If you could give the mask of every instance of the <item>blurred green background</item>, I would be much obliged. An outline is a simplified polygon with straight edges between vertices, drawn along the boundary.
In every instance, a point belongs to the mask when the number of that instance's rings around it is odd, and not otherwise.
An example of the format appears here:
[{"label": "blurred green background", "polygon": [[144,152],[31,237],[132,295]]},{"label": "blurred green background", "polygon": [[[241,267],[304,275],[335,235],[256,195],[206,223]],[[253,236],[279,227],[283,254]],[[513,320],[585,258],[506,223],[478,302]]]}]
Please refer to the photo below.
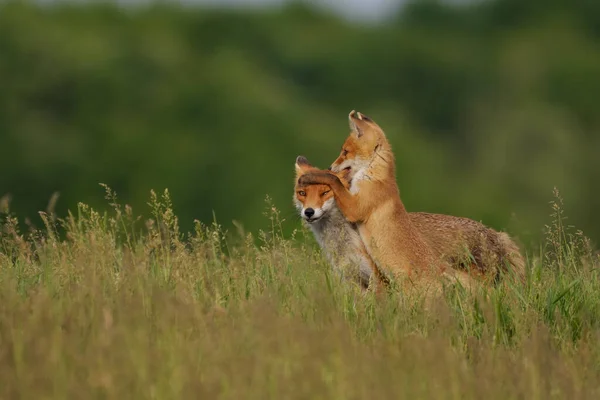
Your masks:
[{"label": "blurred green background", "polygon": [[294,2],[268,9],[198,7],[168,4],[131,7],[95,3],[38,5],[11,1],[0,4],[0,194],[12,194],[11,210],[40,224],[35,211],[44,210],[53,192],[61,192],[56,211],[62,216],[80,201],[106,209],[101,181],[116,190],[122,202],[133,205],[135,213],[146,213],[150,189],[170,188],[183,229],[190,229],[193,219],[210,222],[214,211],[219,222],[229,227],[234,219],[252,231],[267,226],[265,196],[269,194],[286,219],[285,230],[300,226],[292,207],[294,160],[301,153],[322,168],[334,161],[348,132],[347,113],[354,108],[372,117],[384,128],[395,150],[399,185],[407,209],[464,215],[516,234],[525,242],[538,239],[549,218],[553,186],[557,186],[565,199],[568,220],[594,239],[600,239],[600,111],[600,2],[596,0],[498,0],[453,3],[433,1],[410,2],[382,21],[347,19],[335,13]]}]

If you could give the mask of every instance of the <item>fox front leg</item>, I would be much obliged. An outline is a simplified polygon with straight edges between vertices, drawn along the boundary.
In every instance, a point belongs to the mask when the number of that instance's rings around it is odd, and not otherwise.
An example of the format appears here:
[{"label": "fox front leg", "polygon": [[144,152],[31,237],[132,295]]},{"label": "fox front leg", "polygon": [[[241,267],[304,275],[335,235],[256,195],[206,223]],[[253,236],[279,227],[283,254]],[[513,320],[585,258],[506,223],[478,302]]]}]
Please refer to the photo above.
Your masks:
[{"label": "fox front leg", "polygon": [[309,172],[300,176],[298,180],[298,185],[314,185],[316,184],[333,186],[337,185],[341,185],[341,182],[337,176],[331,173],[323,171],[316,172]]}]

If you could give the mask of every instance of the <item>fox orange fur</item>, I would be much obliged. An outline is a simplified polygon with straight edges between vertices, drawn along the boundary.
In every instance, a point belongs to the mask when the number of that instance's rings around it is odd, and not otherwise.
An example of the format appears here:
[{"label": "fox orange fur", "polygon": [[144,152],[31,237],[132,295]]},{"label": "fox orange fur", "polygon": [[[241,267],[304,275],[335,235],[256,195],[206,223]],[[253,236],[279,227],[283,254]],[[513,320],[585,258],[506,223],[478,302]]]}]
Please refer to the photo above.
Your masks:
[{"label": "fox orange fur", "polygon": [[[350,223],[355,223],[368,250],[384,273],[396,274],[400,271],[405,273],[422,272],[432,268],[443,274],[448,266],[496,281],[501,271],[511,270],[514,275],[522,279],[524,272],[524,263],[518,248],[507,234],[495,231],[471,219],[438,214],[422,213],[407,213],[401,201],[396,183],[393,153],[383,131],[374,121],[360,113],[352,111],[349,116],[351,133],[345,142],[340,155],[330,168],[336,175],[316,170],[300,178],[298,184],[309,185],[314,183],[329,185],[335,193],[337,204]],[[340,179],[342,173],[350,179],[350,184]]]}]

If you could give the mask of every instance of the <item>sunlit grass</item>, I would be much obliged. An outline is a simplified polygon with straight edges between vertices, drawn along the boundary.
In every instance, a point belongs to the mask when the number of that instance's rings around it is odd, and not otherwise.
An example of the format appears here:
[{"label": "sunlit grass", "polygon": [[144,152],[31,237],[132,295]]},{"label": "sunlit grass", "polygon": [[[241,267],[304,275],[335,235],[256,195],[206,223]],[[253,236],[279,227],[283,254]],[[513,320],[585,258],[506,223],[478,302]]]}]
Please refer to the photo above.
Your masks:
[{"label": "sunlit grass", "polygon": [[115,194],[106,187],[111,213],[101,213],[83,204],[63,220],[50,213],[42,214],[43,229],[20,233],[16,217],[3,213],[0,250],[0,398],[415,398],[456,399],[475,398],[600,398],[600,286],[597,273],[600,260],[582,234],[574,233],[565,225],[559,196],[552,205],[553,219],[540,250],[528,255],[528,280],[523,284],[508,283],[471,292],[450,287],[442,299],[427,306],[417,294],[394,292],[379,297],[338,279],[322,259],[308,232],[299,228],[291,237],[283,238],[278,210],[269,205],[270,229],[255,236],[240,229],[236,235],[228,235],[216,221],[208,226],[197,222],[193,233],[182,234],[168,192],[150,195],[150,219],[137,218],[129,207],[119,205]]}]

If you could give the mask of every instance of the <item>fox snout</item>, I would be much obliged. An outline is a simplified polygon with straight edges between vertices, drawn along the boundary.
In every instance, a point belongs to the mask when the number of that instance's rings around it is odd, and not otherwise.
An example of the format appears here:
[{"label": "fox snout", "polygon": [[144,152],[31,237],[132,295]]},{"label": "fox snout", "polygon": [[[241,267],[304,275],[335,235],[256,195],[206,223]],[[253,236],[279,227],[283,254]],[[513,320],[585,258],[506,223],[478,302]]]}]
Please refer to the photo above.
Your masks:
[{"label": "fox snout", "polygon": [[351,165],[347,165],[351,162],[347,161],[339,164],[333,164],[327,169],[330,171],[337,173],[342,171],[347,172],[351,170]]},{"label": "fox snout", "polygon": [[311,223],[320,220],[323,216],[325,212],[326,211],[322,208],[317,208],[317,209],[310,207],[309,207],[302,209],[300,212],[301,216],[309,223]]},{"label": "fox snout", "polygon": [[308,207],[299,209],[300,216],[308,223],[312,223],[320,220],[326,216],[333,203],[333,199],[332,199],[321,207]]},{"label": "fox snout", "polygon": [[335,174],[342,173],[342,171],[346,175],[350,173],[352,168],[351,163],[352,162],[348,160],[344,160],[344,161],[337,163],[339,162],[335,162],[327,169],[330,171],[334,172]]}]

